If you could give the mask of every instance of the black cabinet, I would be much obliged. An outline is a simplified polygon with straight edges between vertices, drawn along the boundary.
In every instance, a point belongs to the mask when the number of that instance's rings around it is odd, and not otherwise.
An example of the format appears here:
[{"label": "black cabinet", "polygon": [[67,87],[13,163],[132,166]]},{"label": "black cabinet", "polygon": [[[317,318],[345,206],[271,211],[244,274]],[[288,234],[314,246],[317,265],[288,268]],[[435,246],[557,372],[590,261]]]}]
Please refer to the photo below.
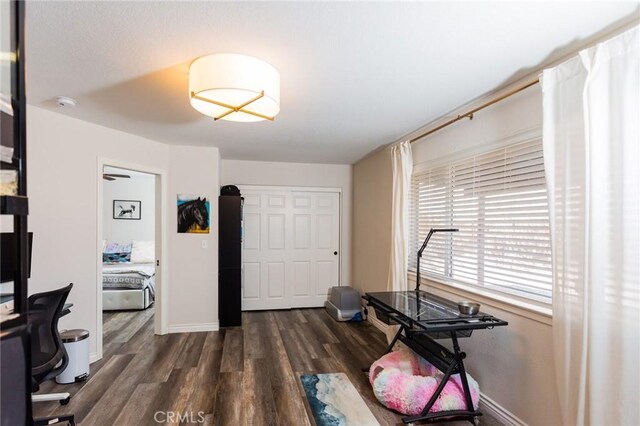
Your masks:
[{"label": "black cabinet", "polygon": [[219,317],[221,327],[241,326],[241,268],[219,269]]},{"label": "black cabinet", "polygon": [[240,196],[219,196],[219,268],[241,268],[241,244],[242,200]]},{"label": "black cabinet", "polygon": [[242,261],[241,257],[242,251],[242,208],[243,200],[241,196],[231,196],[225,195],[219,197],[219,274],[218,285],[219,319],[221,327],[241,326],[241,307],[242,277],[241,271]]}]

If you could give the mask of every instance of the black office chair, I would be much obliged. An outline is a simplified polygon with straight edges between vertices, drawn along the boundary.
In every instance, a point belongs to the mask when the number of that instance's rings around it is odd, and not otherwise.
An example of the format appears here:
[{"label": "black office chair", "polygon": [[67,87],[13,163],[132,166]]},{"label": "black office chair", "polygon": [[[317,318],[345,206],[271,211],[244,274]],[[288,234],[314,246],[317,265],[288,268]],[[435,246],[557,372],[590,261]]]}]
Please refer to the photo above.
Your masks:
[{"label": "black office chair", "polygon": [[[31,328],[31,360],[33,384],[31,392],[38,392],[40,383],[54,378],[68,366],[68,356],[58,330],[58,321],[62,312],[68,295],[73,285],[73,283],[63,288],[55,290],[31,295],[28,299],[28,322]],[[50,401],[58,400],[63,406],[70,401],[70,394],[65,392],[48,394],[32,395],[33,402]]]},{"label": "black office chair", "polygon": [[0,426],[31,425],[38,426],[66,422],[73,426],[75,422],[73,415],[68,415],[34,419],[32,413],[31,389],[32,381],[30,363],[30,342],[28,326],[24,325],[7,329],[3,329],[0,333],[0,373],[0,387],[1,409]]}]

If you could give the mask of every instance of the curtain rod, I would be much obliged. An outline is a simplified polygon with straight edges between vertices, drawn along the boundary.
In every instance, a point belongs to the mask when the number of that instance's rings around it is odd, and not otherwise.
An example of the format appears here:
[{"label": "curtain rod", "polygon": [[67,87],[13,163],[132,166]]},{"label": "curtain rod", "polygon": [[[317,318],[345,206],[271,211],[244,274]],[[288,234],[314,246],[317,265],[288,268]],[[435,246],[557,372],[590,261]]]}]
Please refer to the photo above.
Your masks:
[{"label": "curtain rod", "polygon": [[539,83],[539,80],[535,80],[528,83],[501,96],[479,106],[464,114],[461,114],[437,127],[419,135],[409,141],[411,143],[413,143],[456,122],[465,118],[473,119],[473,114],[485,108],[505,99],[526,89],[534,85]]}]

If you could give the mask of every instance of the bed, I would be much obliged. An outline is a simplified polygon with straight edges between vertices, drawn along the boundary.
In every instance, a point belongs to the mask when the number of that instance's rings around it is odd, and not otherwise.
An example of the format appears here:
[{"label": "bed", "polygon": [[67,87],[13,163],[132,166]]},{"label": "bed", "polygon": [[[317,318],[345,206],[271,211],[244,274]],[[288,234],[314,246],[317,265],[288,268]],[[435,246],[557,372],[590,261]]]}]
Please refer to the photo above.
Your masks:
[{"label": "bed", "polygon": [[102,270],[103,284],[103,311],[120,310],[142,310],[146,309],[153,304],[155,297],[155,265],[152,263],[119,263],[111,264],[105,263]]}]

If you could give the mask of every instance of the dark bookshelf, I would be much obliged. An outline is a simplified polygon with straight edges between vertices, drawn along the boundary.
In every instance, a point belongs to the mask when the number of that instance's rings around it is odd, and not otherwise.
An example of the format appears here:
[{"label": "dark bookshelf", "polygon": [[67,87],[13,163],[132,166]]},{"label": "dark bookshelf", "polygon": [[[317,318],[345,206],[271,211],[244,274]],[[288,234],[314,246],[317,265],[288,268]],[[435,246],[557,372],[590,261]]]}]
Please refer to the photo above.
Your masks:
[{"label": "dark bookshelf", "polygon": [[28,198],[25,196],[10,196],[0,196],[0,211],[2,215],[13,215],[24,216],[28,215]]},{"label": "dark bookshelf", "polygon": [[[16,278],[13,283],[13,291],[14,313],[18,315],[17,322],[23,321],[27,310],[28,282],[28,232],[27,223],[28,213],[27,180],[26,119],[25,49],[24,23],[25,15],[25,1],[11,0],[9,4],[10,13],[3,17],[1,25],[10,28],[8,43],[13,59],[10,63],[10,94],[2,92],[8,105],[10,100],[10,106],[3,106],[2,121],[1,144],[6,147],[13,148],[13,157],[11,162],[0,161],[0,169],[5,170],[12,170],[16,172],[17,180],[17,195],[0,195],[0,214],[13,216],[13,232],[16,236],[14,249],[17,267]],[[2,323],[3,328],[16,322],[16,318]]]}]

